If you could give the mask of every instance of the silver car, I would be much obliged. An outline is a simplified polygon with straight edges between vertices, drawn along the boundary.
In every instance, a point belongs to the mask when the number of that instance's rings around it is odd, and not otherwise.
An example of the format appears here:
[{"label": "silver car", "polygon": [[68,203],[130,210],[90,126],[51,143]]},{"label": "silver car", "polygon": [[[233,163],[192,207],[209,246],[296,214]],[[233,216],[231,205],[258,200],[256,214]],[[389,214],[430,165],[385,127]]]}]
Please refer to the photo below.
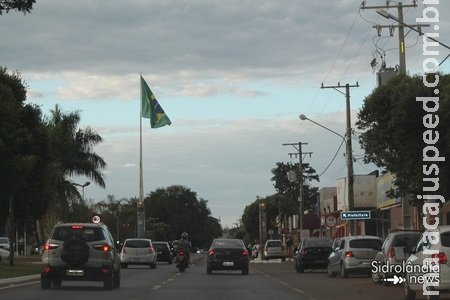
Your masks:
[{"label": "silver car", "polygon": [[122,250],[120,254],[120,260],[122,268],[126,268],[130,265],[149,265],[151,269],[156,269],[157,253],[152,244],[151,239],[137,238],[131,238],[125,240]]},{"label": "silver car", "polygon": [[281,240],[267,240],[264,247],[264,259],[268,260],[269,259],[281,258],[284,262],[285,260],[285,255],[283,245]]},{"label": "silver car", "polygon": [[348,277],[349,273],[360,273],[371,274],[372,266],[372,262],[381,248],[382,240],[375,236],[350,236],[341,238],[338,244],[328,258],[328,264],[327,269],[329,277],[335,277],[339,272],[344,278]]}]

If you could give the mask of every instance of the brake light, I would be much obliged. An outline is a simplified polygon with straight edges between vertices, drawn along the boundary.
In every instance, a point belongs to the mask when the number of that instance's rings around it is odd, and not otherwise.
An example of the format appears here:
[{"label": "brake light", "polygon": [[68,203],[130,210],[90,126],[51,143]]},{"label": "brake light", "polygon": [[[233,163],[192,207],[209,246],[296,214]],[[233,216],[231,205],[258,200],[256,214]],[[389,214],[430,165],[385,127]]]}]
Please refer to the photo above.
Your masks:
[{"label": "brake light", "polygon": [[304,247],[301,252],[301,256],[305,256],[307,253],[307,251]]},{"label": "brake light", "polygon": [[209,253],[210,256],[214,256],[215,255],[215,251],[214,250],[210,250]]},{"label": "brake light", "polygon": [[110,246],[107,244],[103,244],[99,245],[94,245],[93,248],[99,251],[108,252],[110,250]]},{"label": "brake light", "polygon": [[185,255],[185,254],[182,250],[181,252],[180,250],[179,255]]},{"label": "brake light", "polygon": [[56,249],[60,246],[59,244],[46,242],[44,245],[44,251],[53,250],[51,249]]},{"label": "brake light", "polygon": [[71,228],[74,229],[82,229],[85,227],[81,225],[72,225]]},{"label": "brake light", "polygon": [[445,254],[446,253],[441,252],[438,254],[432,254],[432,258],[434,263],[445,264],[447,263],[447,258]]},{"label": "brake light", "polygon": [[48,267],[43,267],[42,270],[43,273],[49,273],[51,270],[51,268],[47,266]]},{"label": "brake light", "polygon": [[149,248],[149,253],[153,253],[153,248],[151,245]]},{"label": "brake light", "polygon": [[346,253],[345,251],[345,257],[354,257],[353,253],[351,251],[347,251]]},{"label": "brake light", "polygon": [[244,255],[242,256],[247,256],[249,254],[248,251],[244,250],[242,254]]},{"label": "brake light", "polygon": [[124,253],[126,253],[126,248],[127,247],[123,246],[121,251]]},{"label": "brake light", "polygon": [[395,256],[395,249],[392,247],[390,247],[387,253],[387,257],[390,258],[394,258]]}]

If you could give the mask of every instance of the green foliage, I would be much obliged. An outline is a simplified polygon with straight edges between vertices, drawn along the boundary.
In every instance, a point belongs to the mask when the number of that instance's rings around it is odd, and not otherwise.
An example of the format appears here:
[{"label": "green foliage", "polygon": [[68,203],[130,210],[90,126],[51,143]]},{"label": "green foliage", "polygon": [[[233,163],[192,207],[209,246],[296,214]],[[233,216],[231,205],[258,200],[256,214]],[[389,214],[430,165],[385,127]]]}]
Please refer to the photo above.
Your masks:
[{"label": "green foliage", "polygon": [[[434,193],[448,198],[450,194],[450,168],[448,162],[434,162],[439,169],[439,174],[424,175],[424,167],[429,168],[431,163],[423,163],[423,150],[426,145],[424,141],[424,133],[427,129],[424,125],[424,117],[427,113],[423,110],[423,102],[417,101],[417,97],[439,97],[439,110],[433,114],[433,122],[437,116],[439,124],[433,130],[439,133],[439,140],[434,144],[439,150],[439,157],[449,157],[450,133],[448,129],[450,125],[450,75],[439,74],[439,83],[437,87],[428,88],[424,85],[422,76],[398,75],[389,80],[387,84],[376,89],[365,100],[362,108],[358,114],[357,129],[366,131],[358,139],[365,152],[365,162],[374,164],[396,175],[397,196],[408,194],[417,195],[423,195],[424,177],[439,177],[439,190]],[[435,81],[434,74],[429,74],[427,78],[430,83]],[[413,205],[421,205],[422,202],[413,197]],[[439,94],[435,95],[435,89],[439,89]]]},{"label": "green foliage", "polygon": [[217,219],[210,217],[211,212],[207,205],[207,201],[201,198],[197,198],[197,194],[188,188],[180,185],[175,185],[165,188],[158,188],[144,199],[146,218],[158,218],[158,222],[163,222],[170,225],[175,235],[173,239],[179,239],[184,231],[189,234],[189,239],[195,247],[203,248],[208,247],[213,238],[221,235],[221,226]]},{"label": "green foliage", "polygon": [[0,15],[2,15],[3,11],[7,13],[11,10],[19,11],[25,13],[23,14],[30,13],[33,7],[33,4],[37,2],[34,0],[3,0],[1,1],[0,2]]}]

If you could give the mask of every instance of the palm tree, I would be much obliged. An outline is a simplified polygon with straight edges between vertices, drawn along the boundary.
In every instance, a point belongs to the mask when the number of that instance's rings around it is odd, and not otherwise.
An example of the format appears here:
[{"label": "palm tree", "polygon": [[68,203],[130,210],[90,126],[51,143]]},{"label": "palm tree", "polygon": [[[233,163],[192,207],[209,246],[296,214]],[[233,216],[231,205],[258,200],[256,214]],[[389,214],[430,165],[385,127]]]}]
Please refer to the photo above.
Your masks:
[{"label": "palm tree", "polygon": [[94,183],[103,188],[105,187],[104,175],[100,171],[106,168],[106,162],[99,155],[94,152],[94,147],[103,141],[102,137],[95,132],[92,128],[79,129],[78,125],[80,121],[80,112],[76,111],[67,113],[63,112],[57,104],[54,110],[51,110],[51,115],[47,122],[47,126],[49,131],[50,147],[51,151],[54,186],[56,193],[55,198],[58,209],[59,216],[64,222],[67,218],[67,213],[70,212],[72,205],[80,201],[81,196],[76,188],[69,179],[75,176],[84,176],[90,179]]}]

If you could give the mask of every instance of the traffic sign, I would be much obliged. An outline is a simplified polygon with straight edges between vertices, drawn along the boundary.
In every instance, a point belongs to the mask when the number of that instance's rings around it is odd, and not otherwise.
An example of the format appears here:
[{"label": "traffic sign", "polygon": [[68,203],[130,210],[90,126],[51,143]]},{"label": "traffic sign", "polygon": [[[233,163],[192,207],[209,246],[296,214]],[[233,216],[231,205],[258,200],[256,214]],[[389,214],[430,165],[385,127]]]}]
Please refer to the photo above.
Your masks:
[{"label": "traffic sign", "polygon": [[369,211],[347,211],[345,212],[341,212],[341,216],[340,216],[342,220],[346,220],[353,219],[353,220],[358,219],[370,219],[371,217],[371,212]]}]

